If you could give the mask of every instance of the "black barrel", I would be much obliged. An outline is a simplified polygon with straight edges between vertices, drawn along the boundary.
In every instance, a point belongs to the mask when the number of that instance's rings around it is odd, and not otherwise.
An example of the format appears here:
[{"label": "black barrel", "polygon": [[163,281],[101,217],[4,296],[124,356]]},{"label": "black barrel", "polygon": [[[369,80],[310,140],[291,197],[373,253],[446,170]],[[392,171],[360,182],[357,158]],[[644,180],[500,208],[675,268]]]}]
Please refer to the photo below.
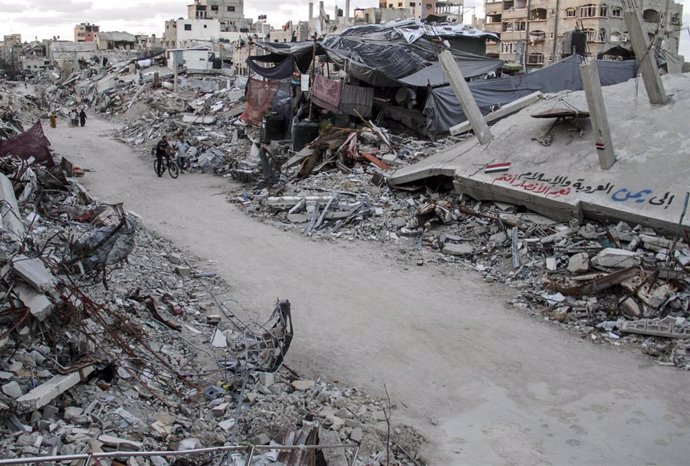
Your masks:
[{"label": "black barrel", "polygon": [[292,142],[292,150],[296,152],[300,150],[309,143],[318,137],[319,133],[319,125],[315,122],[305,120],[293,125]]}]

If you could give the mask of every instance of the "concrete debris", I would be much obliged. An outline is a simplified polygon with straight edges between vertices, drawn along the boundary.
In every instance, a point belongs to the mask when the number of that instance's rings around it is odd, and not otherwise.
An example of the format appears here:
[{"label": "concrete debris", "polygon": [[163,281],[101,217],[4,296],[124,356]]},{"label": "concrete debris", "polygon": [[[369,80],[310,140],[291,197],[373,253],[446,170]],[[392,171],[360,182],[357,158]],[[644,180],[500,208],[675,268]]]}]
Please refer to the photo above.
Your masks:
[{"label": "concrete debris", "polygon": [[[45,455],[68,455],[87,451],[172,450],[246,443],[254,439],[263,444],[285,441],[284,432],[292,432],[291,442],[318,444],[318,426],[332,433],[338,444],[361,443],[359,457],[375,456],[381,453],[384,435],[376,429],[384,402],[355,389],[303,378],[284,365],[294,335],[290,302],[279,299],[266,322],[239,322],[221,303],[229,301],[228,285],[212,273],[194,273],[208,266],[196,263],[166,241],[145,230],[121,205],[103,205],[92,199],[82,187],[60,176],[37,176],[38,186],[18,208],[19,219],[31,219],[21,241],[7,234],[0,239],[0,285],[3,289],[4,307],[13,316],[0,321],[0,421],[17,434],[0,437],[0,450],[6,458]],[[406,434],[396,437],[406,451],[418,451],[425,440],[408,426],[395,426]],[[344,194],[342,205],[333,201],[327,212],[337,216],[343,207],[361,213],[368,209],[367,201],[349,202]],[[21,184],[22,162],[3,158],[0,171]],[[280,461],[277,450],[254,455],[254,459]],[[149,460],[158,466],[167,466],[172,460],[160,457]],[[353,462],[356,448],[343,449],[348,462]],[[237,453],[236,462],[246,464],[246,454]],[[394,447],[393,453],[403,460],[404,452]],[[324,215],[322,224],[331,221]]]}]

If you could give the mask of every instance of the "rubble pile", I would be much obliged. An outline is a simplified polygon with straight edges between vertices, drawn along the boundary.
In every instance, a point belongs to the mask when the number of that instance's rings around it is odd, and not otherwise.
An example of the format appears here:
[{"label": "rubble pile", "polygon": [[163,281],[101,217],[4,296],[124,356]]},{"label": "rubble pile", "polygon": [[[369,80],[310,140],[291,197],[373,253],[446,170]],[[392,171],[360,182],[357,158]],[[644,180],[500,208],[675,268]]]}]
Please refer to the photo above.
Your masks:
[{"label": "rubble pile", "polygon": [[[250,193],[233,191],[228,199],[241,205],[247,213],[275,226],[317,238],[332,239],[340,238],[376,241],[388,245],[394,256],[422,265],[429,262],[454,263],[480,272],[486,281],[508,283],[521,292],[511,304],[563,325],[596,342],[607,342],[615,345],[633,344],[662,363],[690,369],[686,353],[690,327],[690,283],[688,238],[666,238],[647,228],[623,223],[608,225],[592,222],[580,224],[576,219],[565,225],[510,204],[472,201],[455,194],[447,178],[441,177],[426,186],[414,186],[406,190],[390,190],[385,184],[385,171],[372,164],[360,164],[348,169],[336,156],[319,160],[322,170],[307,177],[300,176],[307,159],[319,146],[317,141],[301,153],[302,166],[290,161],[283,166],[284,183]],[[420,145],[408,140],[403,145],[409,152],[424,155]],[[370,150],[365,144],[359,144],[359,152]],[[321,153],[331,154],[330,149],[320,148]],[[432,152],[438,143],[428,143]]]},{"label": "rubble pile", "polygon": [[[5,158],[0,166],[0,192],[4,199],[1,252],[3,299],[0,316],[0,450],[3,458],[76,454],[88,452],[174,450],[245,444],[267,447],[252,452],[250,448],[205,454],[210,458],[225,455],[237,463],[253,455],[255,465],[290,459],[297,451],[281,450],[277,445],[336,445],[322,453],[333,465],[357,456],[356,465],[386,464],[386,451],[390,451],[396,464],[415,464],[423,439],[410,428],[392,423],[390,438],[387,433],[394,406],[351,388],[344,388],[322,381],[302,378],[283,363],[293,337],[290,302],[279,301],[266,323],[243,322],[230,312],[228,286],[209,270],[214,264],[189,260],[169,243],[138,226],[136,217],[118,205],[102,205],[55,169],[50,170]],[[137,464],[169,465],[175,458],[137,458]]]},{"label": "rubble pile", "polygon": [[27,93],[22,93],[17,91],[17,86],[21,87],[25,84],[16,84],[9,82],[0,82],[0,141],[11,138],[19,134],[36,122],[45,112],[41,110],[41,103],[39,99]]},{"label": "rubble pile", "polygon": [[245,137],[245,124],[238,119],[244,108],[244,85],[247,79],[242,77],[210,76],[199,78],[180,73],[177,89],[173,83],[173,72],[167,68],[155,66],[137,69],[132,60],[105,68],[95,65],[75,73],[57,85],[49,84],[44,76],[45,93],[51,101],[58,103],[56,110],[60,116],[65,117],[70,109],[87,105],[102,116],[120,121],[124,125],[114,136],[125,143],[143,148],[142,153],[148,155],[155,144],[163,135],[168,135],[173,142],[176,135],[182,134],[191,147],[188,153],[191,164],[189,170],[224,174],[231,173],[243,159],[247,158],[252,142]]}]

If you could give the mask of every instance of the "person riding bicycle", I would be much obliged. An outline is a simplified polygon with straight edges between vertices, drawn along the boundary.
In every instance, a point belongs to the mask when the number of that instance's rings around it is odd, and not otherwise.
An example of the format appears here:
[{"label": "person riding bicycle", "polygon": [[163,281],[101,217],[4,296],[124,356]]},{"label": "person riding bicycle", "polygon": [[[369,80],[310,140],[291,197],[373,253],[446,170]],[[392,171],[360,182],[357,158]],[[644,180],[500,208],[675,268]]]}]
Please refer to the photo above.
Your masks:
[{"label": "person riding bicycle", "polygon": [[[170,162],[170,155],[172,151],[172,148],[168,142],[168,138],[167,135],[163,135],[161,139],[157,144],[155,150],[158,166],[161,167],[158,171],[158,177],[162,177],[162,175],[165,169],[163,167],[167,166]],[[166,161],[166,165],[161,165],[164,157]]]}]

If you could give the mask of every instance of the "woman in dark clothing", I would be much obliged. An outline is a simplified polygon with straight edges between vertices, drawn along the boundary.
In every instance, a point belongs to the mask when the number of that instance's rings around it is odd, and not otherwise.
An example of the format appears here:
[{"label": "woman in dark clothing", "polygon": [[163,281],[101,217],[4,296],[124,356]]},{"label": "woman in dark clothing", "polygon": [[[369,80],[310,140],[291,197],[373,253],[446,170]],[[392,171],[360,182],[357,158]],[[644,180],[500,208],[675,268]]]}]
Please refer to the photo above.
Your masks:
[{"label": "woman in dark clothing", "polygon": [[83,108],[82,108],[79,114],[80,124],[81,128],[85,126],[86,119],[87,117],[85,112]]}]

